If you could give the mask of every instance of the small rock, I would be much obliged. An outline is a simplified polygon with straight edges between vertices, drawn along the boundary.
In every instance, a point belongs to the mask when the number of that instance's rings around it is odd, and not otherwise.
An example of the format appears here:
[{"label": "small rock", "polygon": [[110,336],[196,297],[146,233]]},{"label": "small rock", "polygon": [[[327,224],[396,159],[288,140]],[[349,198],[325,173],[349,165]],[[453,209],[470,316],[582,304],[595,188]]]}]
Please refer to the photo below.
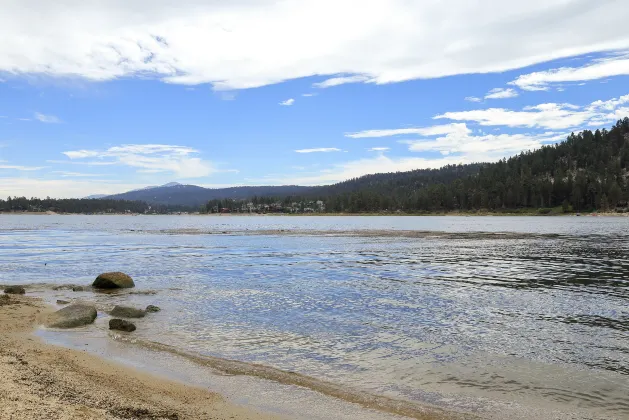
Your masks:
[{"label": "small rock", "polygon": [[141,318],[147,314],[144,310],[131,307],[116,305],[110,313],[110,315],[123,318]]},{"label": "small rock", "polygon": [[153,312],[153,313],[161,311],[161,308],[158,307],[154,305],[148,305],[145,310],[147,312]]},{"label": "small rock", "polygon": [[49,315],[46,321],[46,326],[54,328],[73,328],[93,323],[97,316],[97,312],[94,306],[83,304],[73,304],[53,313]]},{"label": "small rock", "polygon": [[80,292],[85,291],[85,288],[82,286],[73,286],[72,289],[72,291],[76,292]]},{"label": "small rock", "polygon": [[10,297],[8,295],[4,294],[2,295],[0,295],[0,306],[7,305],[11,303],[10,301]]},{"label": "small rock", "polygon": [[109,329],[112,330],[118,330],[122,331],[131,332],[136,330],[136,326],[132,323],[128,321],[121,319],[119,319],[115,318],[117,319],[111,319],[109,322]]},{"label": "small rock", "polygon": [[4,288],[4,293],[9,294],[25,294],[26,291],[25,291],[24,287],[20,286],[8,286]]},{"label": "small rock", "polygon": [[136,287],[131,277],[124,273],[118,272],[111,272],[99,275],[93,283],[93,287],[101,289],[127,288],[131,288]]},{"label": "small rock", "polygon": [[60,305],[65,305],[70,303],[69,301],[63,300],[57,300],[56,303]]}]

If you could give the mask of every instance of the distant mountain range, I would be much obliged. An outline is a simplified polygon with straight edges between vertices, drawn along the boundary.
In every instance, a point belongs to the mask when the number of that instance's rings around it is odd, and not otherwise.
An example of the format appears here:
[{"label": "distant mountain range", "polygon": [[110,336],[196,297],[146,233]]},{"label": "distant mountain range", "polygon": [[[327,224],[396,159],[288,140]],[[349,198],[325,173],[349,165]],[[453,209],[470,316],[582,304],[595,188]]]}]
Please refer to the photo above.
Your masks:
[{"label": "distant mountain range", "polygon": [[285,196],[305,194],[314,189],[314,187],[292,186],[248,186],[213,189],[205,188],[194,185],[185,185],[175,182],[159,186],[151,186],[118,194],[106,196],[100,195],[93,195],[85,198],[96,199],[105,198],[118,200],[141,201],[151,204],[174,206],[199,207],[214,199],[233,199],[237,200],[250,198],[256,196]]}]

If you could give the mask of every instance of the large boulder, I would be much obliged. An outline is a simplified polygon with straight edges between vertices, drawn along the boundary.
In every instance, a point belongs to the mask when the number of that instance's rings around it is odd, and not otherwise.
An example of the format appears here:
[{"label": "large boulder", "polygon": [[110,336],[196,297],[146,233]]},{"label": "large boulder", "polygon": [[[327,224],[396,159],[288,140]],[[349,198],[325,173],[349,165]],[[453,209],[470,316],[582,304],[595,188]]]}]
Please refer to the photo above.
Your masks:
[{"label": "large boulder", "polygon": [[45,325],[52,328],[72,328],[90,324],[93,323],[97,316],[97,312],[94,306],[83,304],[73,304],[53,313],[48,316]]},{"label": "large boulder", "polygon": [[120,319],[111,319],[109,322],[109,329],[112,330],[118,330],[122,331],[131,332],[136,330],[136,326],[132,323],[128,321]]},{"label": "large boulder", "polygon": [[25,291],[24,287],[20,286],[8,286],[4,288],[4,293],[9,294],[25,294],[26,291]]},{"label": "large boulder", "polygon": [[110,313],[111,316],[119,317],[124,318],[141,318],[146,315],[146,311],[144,310],[126,306],[116,305]]},{"label": "large boulder", "polygon": [[92,286],[96,288],[103,289],[128,288],[136,287],[131,277],[124,273],[118,272],[112,272],[108,273],[104,273],[98,276],[94,282]]}]

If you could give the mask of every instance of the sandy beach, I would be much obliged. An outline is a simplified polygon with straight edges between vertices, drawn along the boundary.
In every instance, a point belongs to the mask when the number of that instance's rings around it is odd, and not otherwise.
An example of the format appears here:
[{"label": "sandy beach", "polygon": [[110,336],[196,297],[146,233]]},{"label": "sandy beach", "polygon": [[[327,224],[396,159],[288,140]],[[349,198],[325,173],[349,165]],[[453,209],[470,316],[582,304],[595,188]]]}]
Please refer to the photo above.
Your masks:
[{"label": "sandy beach", "polygon": [[256,412],[229,404],[219,395],[206,390],[159,378],[128,367],[112,363],[87,353],[44,344],[30,333],[34,327],[49,310],[42,302],[35,298],[13,295],[0,301],[0,419],[176,419],[280,419],[275,416]]}]

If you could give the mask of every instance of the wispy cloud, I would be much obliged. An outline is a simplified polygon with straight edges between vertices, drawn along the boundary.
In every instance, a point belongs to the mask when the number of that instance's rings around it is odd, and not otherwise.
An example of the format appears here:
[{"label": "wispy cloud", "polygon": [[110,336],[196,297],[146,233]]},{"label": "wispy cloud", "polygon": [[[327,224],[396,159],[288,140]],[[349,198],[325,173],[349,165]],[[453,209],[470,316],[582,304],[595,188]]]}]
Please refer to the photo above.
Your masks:
[{"label": "wispy cloud", "polygon": [[11,165],[5,164],[0,162],[0,170],[7,170],[26,171],[28,172],[33,171],[37,171],[47,168],[43,166],[37,167],[29,166],[15,165]]},{"label": "wispy cloud", "polygon": [[38,112],[34,114],[35,119],[36,119],[41,122],[46,123],[53,123],[57,124],[62,122],[59,118],[53,115],[46,115]]},{"label": "wispy cloud", "polygon": [[484,98],[487,99],[504,99],[511,98],[519,96],[518,92],[511,88],[494,88],[487,93]]},{"label": "wispy cloud", "polygon": [[107,175],[101,174],[97,174],[85,173],[66,171],[53,171],[52,174],[57,174],[63,177],[75,177],[79,178],[90,177],[102,177]]},{"label": "wispy cloud", "polygon": [[362,83],[372,81],[373,77],[362,75],[353,75],[351,76],[343,76],[330,78],[318,83],[314,83],[312,87],[319,88],[326,88],[352,83]]},{"label": "wispy cloud", "polygon": [[296,153],[317,153],[324,152],[322,153],[331,152],[340,152],[341,150],[342,149],[334,148],[313,148],[309,149],[303,149],[295,150]]},{"label": "wispy cloud", "polygon": [[369,148],[368,151],[373,152],[382,152],[390,150],[390,148],[388,147],[371,147],[373,148]]},{"label": "wispy cloud", "polygon": [[394,129],[384,129],[368,130],[352,133],[346,133],[345,136],[351,138],[373,138],[388,137],[402,135],[421,135],[426,136],[443,134],[447,134],[453,131],[461,128],[465,124],[447,124],[428,127],[404,128]]},{"label": "wispy cloud", "polygon": [[17,118],[17,120],[22,121],[27,121],[25,122],[32,121],[30,118]]},{"label": "wispy cloud", "polygon": [[446,119],[458,121],[472,121],[484,126],[498,126],[555,129],[578,128],[584,126],[600,126],[614,122],[629,115],[629,95],[604,101],[599,100],[585,106],[579,106],[571,104],[549,103],[526,107],[519,111],[502,108],[495,108],[457,112],[449,112],[433,117],[437,119]]},{"label": "wispy cloud", "polygon": [[526,74],[520,76],[515,80],[509,83],[525,90],[532,91],[549,90],[552,85],[560,83],[577,82],[584,82],[602,79],[615,76],[629,75],[629,54],[625,53],[624,55],[616,55],[611,57],[607,57],[591,61],[580,67],[564,67]]},{"label": "wispy cloud", "polygon": [[294,104],[295,100],[296,99],[291,98],[289,99],[288,99],[279,103],[279,105],[284,106],[292,106]]},{"label": "wispy cloud", "polygon": [[300,96],[304,97],[312,97],[317,96],[317,93],[305,93]]},{"label": "wispy cloud", "polygon": [[130,144],[112,147],[106,150],[79,150],[62,152],[71,160],[93,159],[84,163],[88,165],[122,165],[132,167],[145,173],[157,173],[162,172],[171,173],[180,178],[197,178],[207,176],[217,171],[209,162],[193,156],[199,153],[198,150],[185,146],[153,144]]},{"label": "wispy cloud", "polygon": [[466,101],[473,102],[477,103],[482,102],[482,99],[478,97],[473,96],[469,96],[464,98]]}]

